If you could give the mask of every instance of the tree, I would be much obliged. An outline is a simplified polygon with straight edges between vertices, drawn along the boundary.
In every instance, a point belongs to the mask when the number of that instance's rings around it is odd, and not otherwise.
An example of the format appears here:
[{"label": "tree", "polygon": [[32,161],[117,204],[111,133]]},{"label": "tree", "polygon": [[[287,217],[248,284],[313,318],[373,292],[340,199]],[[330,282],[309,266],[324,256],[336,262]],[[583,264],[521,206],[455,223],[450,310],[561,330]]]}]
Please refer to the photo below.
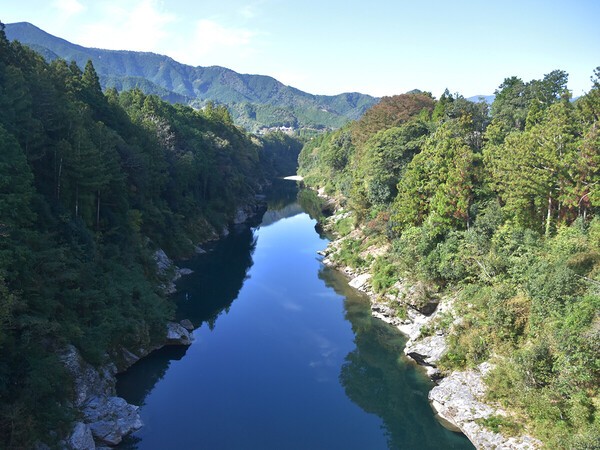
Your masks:
[{"label": "tree", "polygon": [[422,224],[428,216],[434,227],[443,232],[453,227],[468,228],[470,223],[469,210],[474,197],[474,185],[477,174],[476,163],[477,159],[465,137],[466,131],[459,120],[446,122],[427,138],[421,152],[412,159],[398,185],[398,195],[394,203],[392,219],[396,232],[400,233],[409,226]]},{"label": "tree", "polygon": [[576,152],[578,141],[578,131],[574,121],[572,107],[569,103],[560,102],[553,105],[544,112],[543,119],[525,131],[516,131],[509,134],[502,145],[489,144],[484,151],[484,160],[494,188],[499,194],[506,208],[521,225],[539,229],[543,223],[546,234],[550,233],[553,221],[558,217],[565,217],[568,208],[578,201],[569,198],[573,180],[572,176],[574,165],[577,159]]}]

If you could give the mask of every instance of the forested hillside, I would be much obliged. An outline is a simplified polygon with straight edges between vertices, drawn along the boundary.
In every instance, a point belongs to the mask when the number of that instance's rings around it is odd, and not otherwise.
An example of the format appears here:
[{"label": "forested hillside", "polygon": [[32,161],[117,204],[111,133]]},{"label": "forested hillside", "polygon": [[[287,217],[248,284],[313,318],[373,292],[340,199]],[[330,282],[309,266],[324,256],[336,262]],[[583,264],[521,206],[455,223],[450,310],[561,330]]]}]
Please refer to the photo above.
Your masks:
[{"label": "forested hillside", "polygon": [[[506,433],[531,432],[551,448],[591,449],[600,447],[600,216],[600,68],[595,69],[590,92],[573,103],[567,90],[567,73],[555,70],[540,80],[526,82],[516,77],[506,78],[497,90],[490,110],[486,103],[474,103],[446,91],[438,101],[427,94],[408,94],[385,98],[357,121],[308,143],[300,154],[300,172],[307,183],[341,199],[344,208],[353,215],[337,221],[337,231],[343,235],[358,226],[362,231],[362,239],[345,239],[339,257],[344,265],[371,268],[373,288],[382,295],[392,294],[397,280],[411,280],[423,298],[446,294],[456,297],[455,306],[461,319],[438,323],[429,332],[450,327],[450,348],[442,361],[445,371],[470,367],[491,359],[497,366],[487,379],[489,401],[498,401],[515,414],[510,418],[496,417],[487,424]],[[383,256],[363,258],[364,250],[376,242],[390,250]],[[400,317],[406,313],[402,300],[396,306]]]},{"label": "forested hillside", "polygon": [[203,107],[208,100],[228,106],[236,123],[252,131],[265,127],[315,128],[319,129],[340,127],[350,120],[358,118],[378,100],[368,95],[356,93],[346,93],[333,96],[313,95],[285,85],[269,76],[241,74],[223,67],[194,67],[182,64],[166,56],[147,52],[117,51],[83,47],[51,35],[28,23],[7,24],[6,33],[10,40],[18,40],[38,51],[49,61],[59,58],[76,62],[82,68],[90,59],[97,70],[102,88],[115,88],[119,91],[137,88],[148,94],[155,94],[168,101],[186,103],[196,107]]},{"label": "forested hillside", "polygon": [[89,363],[103,364],[116,348],[147,345],[164,338],[166,321],[174,311],[161,286],[168,280],[158,274],[153,254],[160,247],[173,257],[193,254],[195,244],[209,238],[231,221],[237,207],[252,199],[270,177],[293,171],[300,144],[289,136],[273,135],[258,140],[235,126],[226,108],[210,105],[201,113],[183,105],[172,105],[136,90],[120,93],[110,89],[104,95],[91,61],[82,72],[76,64],[57,59],[48,65],[40,55],[17,42],[9,43],[0,24],[0,448],[30,448],[39,438],[47,443],[69,429],[75,413],[71,408],[72,387],[58,356],[66,344],[74,344]]}]

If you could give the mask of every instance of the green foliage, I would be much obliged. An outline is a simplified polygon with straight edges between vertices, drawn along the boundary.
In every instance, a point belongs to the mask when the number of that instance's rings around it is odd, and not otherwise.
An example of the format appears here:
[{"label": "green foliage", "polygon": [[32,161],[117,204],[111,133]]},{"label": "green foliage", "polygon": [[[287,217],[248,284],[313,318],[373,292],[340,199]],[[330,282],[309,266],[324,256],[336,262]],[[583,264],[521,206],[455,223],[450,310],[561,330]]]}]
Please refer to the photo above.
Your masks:
[{"label": "green foliage", "polygon": [[175,310],[160,286],[169,280],[158,273],[152,255],[158,245],[175,257],[192,253],[193,243],[208,237],[231,218],[238,204],[254,197],[267,177],[273,175],[278,167],[292,166],[300,145],[293,139],[274,139],[267,151],[234,125],[226,109],[217,105],[202,112],[185,106],[169,104],[136,90],[119,94],[111,90],[104,96],[94,65],[89,61],[82,72],[77,65],[57,60],[48,65],[41,57],[17,42],[8,43],[0,26],[0,396],[0,448],[33,448],[35,441],[52,442],[69,430],[74,416],[71,385],[58,356],[67,344],[74,344],[86,360],[94,364],[106,364],[107,356],[124,347],[151,347],[164,338],[165,323]]},{"label": "green foliage", "polygon": [[478,421],[485,427],[496,433],[500,433],[506,436],[515,436],[519,434],[522,430],[522,426],[516,422],[512,419],[505,416],[497,415],[493,415]]},{"label": "green foliage", "polygon": [[398,273],[399,275],[398,267],[392,262],[390,262],[385,259],[380,257],[375,260],[371,268],[372,274],[371,284],[375,293],[386,293],[398,280]]},{"label": "green foliage", "polygon": [[347,235],[354,230],[355,226],[353,217],[346,217],[337,221],[334,225],[334,229],[337,235],[342,236],[342,237]]},{"label": "green foliage", "polygon": [[200,109],[209,103],[228,106],[232,119],[239,125],[255,133],[264,128],[287,126],[295,128],[321,130],[341,127],[350,120],[357,119],[378,100],[370,96],[356,93],[346,93],[333,96],[312,95],[287,86],[268,76],[240,74],[224,67],[192,67],[177,62],[166,56],[149,53],[126,51],[116,51],[88,48],[73,44],[48,34],[28,23],[16,23],[7,26],[7,34],[10,40],[17,40],[43,53],[50,61],[61,58],[67,61],[74,61],[82,69],[91,59],[99,75],[98,80],[103,88],[115,88],[120,92],[138,88],[148,95],[157,95],[164,100],[186,104]]},{"label": "green foliage", "polygon": [[[488,117],[486,108],[447,92],[416,116],[417,98],[404,96],[386,99],[349,127],[352,146],[339,146],[341,132],[326,135],[306,145],[300,154],[300,171],[307,174],[307,183],[330,189],[343,196],[367,239],[390,239],[392,251],[373,263],[372,287],[382,294],[393,285],[398,273],[415,282],[410,305],[418,305],[429,298],[424,284],[434,282],[456,296],[455,307],[460,320],[452,323],[448,351],[439,364],[446,369],[474,367],[493,356],[496,368],[487,379],[489,399],[500,402],[549,448],[597,448],[600,434],[600,313],[600,189],[600,69],[594,70],[592,90],[573,105],[566,90],[567,73],[558,70],[526,83],[516,77],[507,78],[500,86]],[[513,419],[491,417],[483,423],[494,430],[509,434],[521,432]],[[346,261],[358,255],[359,245],[347,242]],[[430,325],[423,333],[434,333],[438,326],[448,328],[450,322]]]},{"label": "green foliage", "polygon": [[334,256],[336,263],[353,268],[360,268],[366,265],[366,261],[360,256],[361,248],[361,241],[354,239],[347,238],[342,241],[341,246],[339,250]]},{"label": "green foliage", "polygon": [[281,132],[274,132],[266,135],[260,138],[259,156],[261,161],[261,165],[265,171],[268,171],[269,175],[279,177],[293,175],[297,172],[299,154],[303,146],[302,141],[296,137],[291,136]]}]

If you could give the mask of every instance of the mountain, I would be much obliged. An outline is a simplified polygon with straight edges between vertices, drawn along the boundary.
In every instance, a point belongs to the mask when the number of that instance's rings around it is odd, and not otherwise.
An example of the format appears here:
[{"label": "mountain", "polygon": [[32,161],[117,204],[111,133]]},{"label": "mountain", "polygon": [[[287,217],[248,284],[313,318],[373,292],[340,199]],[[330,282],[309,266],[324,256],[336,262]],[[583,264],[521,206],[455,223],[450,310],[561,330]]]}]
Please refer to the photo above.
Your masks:
[{"label": "mountain", "polygon": [[474,102],[478,102],[482,99],[484,100],[483,101],[489,105],[491,105],[495,99],[495,95],[491,94],[493,95],[478,95],[472,96],[467,98],[467,100]]},{"label": "mountain", "polygon": [[242,74],[220,66],[194,67],[180,63],[167,56],[146,52],[106,50],[81,46],[52,35],[27,22],[6,24],[5,33],[10,40],[17,40],[39,52],[48,60],[59,58],[76,62],[82,69],[87,61],[91,59],[99,76],[103,88],[113,87],[120,91],[138,87],[148,94],[155,94],[168,101],[186,103],[199,108],[209,101],[227,105],[237,123],[253,131],[264,128],[285,126],[295,128],[338,128],[348,121],[359,118],[367,109],[377,103],[377,98],[358,93],[345,93],[333,96],[313,95],[283,84],[270,76]]}]

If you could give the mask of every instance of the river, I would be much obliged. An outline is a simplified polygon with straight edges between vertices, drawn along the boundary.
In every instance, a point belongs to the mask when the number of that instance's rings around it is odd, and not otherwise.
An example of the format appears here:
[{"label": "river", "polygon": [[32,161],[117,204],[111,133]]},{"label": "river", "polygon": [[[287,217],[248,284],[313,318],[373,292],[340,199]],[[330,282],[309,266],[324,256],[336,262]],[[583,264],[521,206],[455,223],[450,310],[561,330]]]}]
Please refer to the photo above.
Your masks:
[{"label": "river", "polygon": [[195,272],[178,282],[178,318],[188,318],[197,326],[194,343],[188,348],[168,347],[153,353],[119,376],[117,390],[129,402],[141,406],[141,416],[145,426],[119,446],[125,449],[472,449],[470,442],[462,435],[446,430],[435,419],[426,398],[432,384],[421,370],[401,355],[406,340],[396,329],[371,317],[368,298],[350,288],[341,274],[324,266],[316,252],[326,246],[327,240],[315,231],[316,221],[305,212],[311,205],[298,203],[296,182],[277,182],[261,225],[254,227],[236,226],[229,236],[207,247],[208,252],[182,264]]}]

